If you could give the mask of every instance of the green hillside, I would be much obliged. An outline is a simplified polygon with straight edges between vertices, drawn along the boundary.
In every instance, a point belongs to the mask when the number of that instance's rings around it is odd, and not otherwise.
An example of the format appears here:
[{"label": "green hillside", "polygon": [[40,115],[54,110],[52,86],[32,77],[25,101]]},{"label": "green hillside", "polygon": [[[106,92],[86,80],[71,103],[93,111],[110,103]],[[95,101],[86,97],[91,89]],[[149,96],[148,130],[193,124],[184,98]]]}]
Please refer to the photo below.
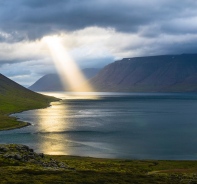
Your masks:
[{"label": "green hillside", "polygon": [[9,79],[1,74],[0,75],[0,130],[10,129],[15,128],[22,127],[27,125],[27,123],[23,122],[19,122],[14,118],[9,117],[9,114],[26,110],[41,108],[47,107],[51,101],[59,100],[57,98],[45,96],[31,91],[23,87]]}]

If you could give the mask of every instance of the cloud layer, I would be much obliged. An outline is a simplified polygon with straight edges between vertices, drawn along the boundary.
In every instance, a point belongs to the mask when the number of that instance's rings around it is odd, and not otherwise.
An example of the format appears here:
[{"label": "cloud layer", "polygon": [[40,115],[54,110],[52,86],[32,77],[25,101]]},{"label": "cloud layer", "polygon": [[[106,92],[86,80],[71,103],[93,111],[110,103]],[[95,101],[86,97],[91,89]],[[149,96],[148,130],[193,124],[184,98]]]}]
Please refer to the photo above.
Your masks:
[{"label": "cloud layer", "polygon": [[[23,84],[31,83],[36,77],[40,77],[42,73],[50,72],[54,71],[53,64],[41,40],[44,36],[51,35],[58,35],[71,54],[81,67],[101,67],[115,59],[137,56],[167,54],[193,53],[197,51],[197,11],[197,0],[185,0],[181,1],[175,0],[149,0],[145,1],[125,0],[120,1],[116,0],[56,0],[0,0],[0,72],[12,77]],[[29,71],[29,75],[23,70],[18,69],[18,73],[22,76],[27,76],[28,80],[24,78],[19,81],[13,67],[18,64],[21,67],[25,67]],[[38,68],[47,61],[48,68]]]}]

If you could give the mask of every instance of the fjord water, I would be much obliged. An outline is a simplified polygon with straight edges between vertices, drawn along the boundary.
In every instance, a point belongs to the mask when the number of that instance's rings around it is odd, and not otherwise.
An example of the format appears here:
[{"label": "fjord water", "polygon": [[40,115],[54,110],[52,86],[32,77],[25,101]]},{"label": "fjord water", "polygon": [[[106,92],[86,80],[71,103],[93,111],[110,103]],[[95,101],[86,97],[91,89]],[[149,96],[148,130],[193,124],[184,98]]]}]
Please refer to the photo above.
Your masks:
[{"label": "fjord water", "polygon": [[29,122],[33,125],[20,129],[0,132],[0,143],[17,143],[29,145],[38,152],[43,152],[47,154],[54,154],[73,155],[97,157],[114,158],[145,159],[162,159],[185,160],[190,160],[197,159],[197,94],[183,94],[139,93],[78,93],[74,94],[70,93],[58,93],[52,94],[48,93],[48,95],[53,95],[62,98],[62,101],[54,102],[47,109],[32,110],[12,115],[20,119],[20,120]]}]

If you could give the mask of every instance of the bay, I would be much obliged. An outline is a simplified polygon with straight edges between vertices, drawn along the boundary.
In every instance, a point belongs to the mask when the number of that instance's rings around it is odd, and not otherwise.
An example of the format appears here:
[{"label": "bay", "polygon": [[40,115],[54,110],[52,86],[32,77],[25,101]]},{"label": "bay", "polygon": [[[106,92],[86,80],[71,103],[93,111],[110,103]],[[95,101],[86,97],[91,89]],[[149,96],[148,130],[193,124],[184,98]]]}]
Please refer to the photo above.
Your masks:
[{"label": "bay", "polygon": [[46,94],[62,98],[63,100],[51,103],[51,106],[45,109],[32,110],[14,114],[19,120],[30,122],[32,125],[24,128],[0,132],[0,143],[11,143],[24,144],[28,145],[38,152],[42,152],[46,154],[54,154],[71,155],[86,156],[108,158],[143,159],[187,160],[197,160],[197,94],[181,93],[116,93],[44,93]]}]

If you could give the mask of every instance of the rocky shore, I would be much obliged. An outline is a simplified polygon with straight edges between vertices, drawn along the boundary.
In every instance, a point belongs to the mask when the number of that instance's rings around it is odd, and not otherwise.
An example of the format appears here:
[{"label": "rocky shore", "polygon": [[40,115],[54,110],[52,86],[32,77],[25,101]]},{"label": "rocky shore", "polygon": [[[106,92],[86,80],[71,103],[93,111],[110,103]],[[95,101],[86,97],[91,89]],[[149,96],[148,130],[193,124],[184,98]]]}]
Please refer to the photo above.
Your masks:
[{"label": "rocky shore", "polygon": [[7,161],[14,162],[18,162],[26,164],[27,163],[31,164],[36,165],[43,168],[48,169],[58,170],[63,169],[73,169],[61,162],[59,162],[51,158],[47,157],[42,153],[38,153],[34,152],[34,150],[25,145],[13,144],[0,144],[0,158],[2,159],[6,159]]}]

